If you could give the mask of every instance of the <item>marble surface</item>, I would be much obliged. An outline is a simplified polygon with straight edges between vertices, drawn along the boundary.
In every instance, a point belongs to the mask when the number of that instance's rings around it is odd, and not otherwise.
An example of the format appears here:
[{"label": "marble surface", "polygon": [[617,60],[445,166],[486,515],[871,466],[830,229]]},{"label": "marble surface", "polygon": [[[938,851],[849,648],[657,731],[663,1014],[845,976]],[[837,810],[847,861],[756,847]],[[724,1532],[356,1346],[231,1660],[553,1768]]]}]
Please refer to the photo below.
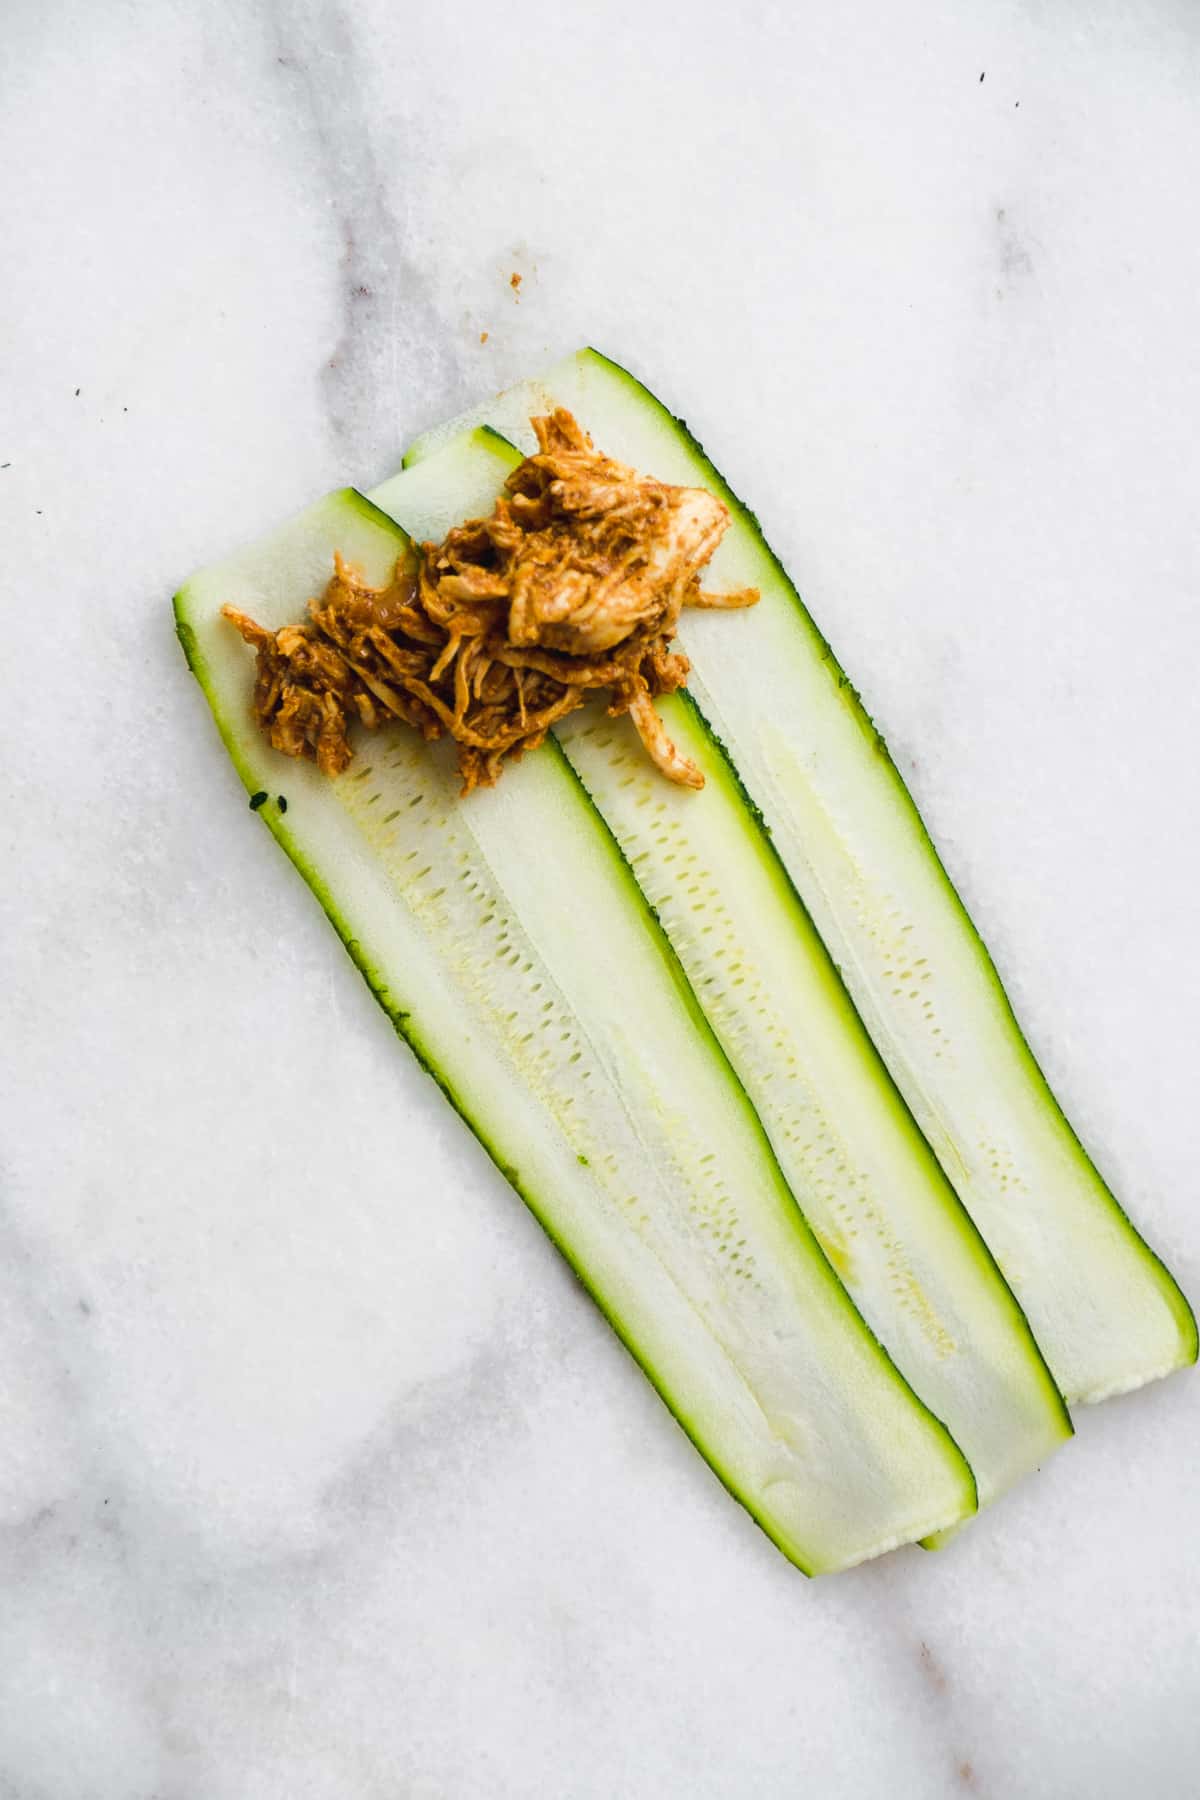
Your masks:
[{"label": "marble surface", "polygon": [[751,499],[890,738],[1063,1100],[1138,1221],[1200,1297],[1196,799],[1200,570],[1197,350],[1200,17],[1191,1],[843,0],[839,6],[457,5],[8,0],[0,78],[0,435],[5,1025],[0,1037],[0,1792],[6,1800],[648,1800],[655,1796],[1185,1800],[1199,1780],[1198,1381],[1186,1376],[1079,1418],[1078,1442],[937,1557],[912,1550],[825,1583],[798,1578],[717,1487],[516,1201],[404,1052],[241,794],[173,640],[167,598],[185,575],[334,485],[383,478],[415,431],[590,338],[653,379]]}]

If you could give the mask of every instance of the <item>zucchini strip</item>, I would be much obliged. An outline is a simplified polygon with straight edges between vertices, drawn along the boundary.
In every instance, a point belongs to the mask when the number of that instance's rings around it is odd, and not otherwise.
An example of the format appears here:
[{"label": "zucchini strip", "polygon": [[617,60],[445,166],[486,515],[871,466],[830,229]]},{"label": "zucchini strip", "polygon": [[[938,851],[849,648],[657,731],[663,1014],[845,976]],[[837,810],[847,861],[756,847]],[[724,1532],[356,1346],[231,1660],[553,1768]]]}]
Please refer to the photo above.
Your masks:
[{"label": "zucchini strip", "polygon": [[631,373],[587,348],[554,369],[418,440],[404,460],[412,465],[466,428],[487,423],[528,449],[529,415],[565,405],[607,453],[665,481],[706,486],[727,501],[733,521],[711,567],[714,586],[759,586],[762,602],[736,624],[736,640],[720,616],[685,613],[679,638],[693,661],[692,691],[765,820],[773,842],[908,1106],[1024,1309],[1060,1390],[1069,1402],[1093,1402],[1132,1389],[1197,1359],[1196,1320],[1178,1285],[1120,1208],[1062,1113],[1021,1032],[991,959],[939,860],[926,828],[873,723],[748,509],[738,500],[687,429]]},{"label": "zucchini strip", "polygon": [[337,549],[373,582],[385,581],[407,540],[390,519],[351,489],[319,502],[266,542],[190,580],[174,600],[179,636],[247,791],[269,796],[257,811],[309,884],[382,1007],[556,1243],[715,1472],[789,1558],[809,1574],[834,1570],[953,1525],[975,1509],[974,1478],[948,1431],[914,1395],[852,1305],[796,1207],[760,1126],[615,844],[563,756],[552,744],[508,771],[498,787],[460,802],[448,744],[430,746],[403,730],[372,742],[336,781],[273,751],[251,715],[253,661],[219,609],[233,603],[271,628],[296,619],[326,581]]},{"label": "zucchini strip", "polygon": [[[669,737],[706,776],[703,791],[686,790],[665,780],[649,762],[627,718],[610,719],[595,705],[560,722],[554,733],[621,849],[683,967],[697,999],[768,1133],[792,1192],[855,1303],[917,1393],[946,1424],[974,1469],[982,1505],[1036,1467],[1071,1434],[1071,1422],[1027,1322],[982,1239],[924,1141],[859,1020],[834,967],[738,778],[691,697],[685,691],[656,701]],[[465,433],[374,491],[372,498],[418,540],[434,538],[449,513],[462,518],[487,514],[520,454],[499,435],[482,429]],[[728,655],[737,656],[744,619],[728,622]]]}]

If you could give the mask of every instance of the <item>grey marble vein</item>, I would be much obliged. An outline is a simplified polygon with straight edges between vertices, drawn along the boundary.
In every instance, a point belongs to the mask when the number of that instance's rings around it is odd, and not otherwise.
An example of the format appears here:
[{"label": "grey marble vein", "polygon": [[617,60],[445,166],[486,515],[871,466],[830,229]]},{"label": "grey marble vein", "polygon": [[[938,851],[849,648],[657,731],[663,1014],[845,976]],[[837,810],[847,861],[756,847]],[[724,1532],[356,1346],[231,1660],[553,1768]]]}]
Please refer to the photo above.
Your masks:
[{"label": "grey marble vein", "polygon": [[363,485],[398,461],[409,398],[405,391],[405,372],[419,359],[425,381],[450,389],[454,357],[420,260],[407,245],[404,216],[408,185],[413,178],[403,134],[392,145],[387,169],[376,144],[377,124],[370,67],[374,48],[361,12],[330,0],[314,0],[314,4],[274,9],[277,71],[289,106],[297,104],[316,145],[319,180],[338,232],[339,330],[320,371],[320,383],[334,439],[348,473]]}]

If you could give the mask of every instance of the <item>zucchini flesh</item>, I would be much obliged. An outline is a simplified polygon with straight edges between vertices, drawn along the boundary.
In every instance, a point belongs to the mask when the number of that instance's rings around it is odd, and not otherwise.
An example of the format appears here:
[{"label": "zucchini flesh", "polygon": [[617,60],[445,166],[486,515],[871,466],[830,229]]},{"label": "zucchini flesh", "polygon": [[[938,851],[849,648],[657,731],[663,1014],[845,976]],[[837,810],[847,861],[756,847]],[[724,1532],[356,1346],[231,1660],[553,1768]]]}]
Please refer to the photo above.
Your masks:
[{"label": "zucchini flesh", "polygon": [[[1072,1433],[1069,1416],[1019,1306],[893,1085],[769,839],[694,701],[682,692],[656,702],[673,741],[707,778],[700,793],[672,785],[651,765],[630,723],[590,706],[560,722],[555,734],[655,911],[699,1002],[764,1126],[796,1199],[855,1303],[917,1393],[948,1427],[971,1464],[983,1504],[1041,1463]],[[438,537],[446,520],[487,513],[520,454],[495,433],[469,431],[375,490],[372,497],[418,540]],[[736,654],[741,618],[727,622],[730,654]]]},{"label": "zucchini flesh", "polygon": [[934,1153],[989,1245],[1031,1324],[1058,1385],[1068,1401],[1095,1401],[1136,1387],[1197,1359],[1197,1324],[1184,1295],[1117,1204],[1059,1108],[1021,1032],[991,960],[939,860],[923,822],[872,722],[758,527],[683,425],[632,375],[595,351],[583,350],[539,380],[525,383],[417,441],[405,461],[415,463],[465,428],[485,422],[532,449],[529,415],[561,404],[572,410],[604,451],[666,481],[704,485],[727,501],[733,521],[710,569],[712,586],[758,585],[763,601],[736,623],[736,655],[719,616],[685,612],[679,638],[693,661],[692,690],[755,801],[866,1026]]},{"label": "zucchini flesh", "polygon": [[382,1006],[560,1248],[719,1477],[795,1564],[811,1574],[839,1568],[959,1522],[976,1504],[971,1470],[948,1432],[913,1395],[844,1292],[796,1208],[755,1116],[697,1008],[693,995],[615,845],[561,754],[552,746],[507,771],[499,787],[460,802],[448,743],[430,747],[403,729],[372,740],[336,782],[272,750],[250,713],[253,661],[219,609],[232,602],[271,627],[296,619],[328,578],[335,548],[381,583],[407,541],[391,520],[350,489],[320,502],[267,542],[192,579],[175,598],[178,634],[248,791],[288,792],[286,814],[270,798],[258,812],[308,882]]}]

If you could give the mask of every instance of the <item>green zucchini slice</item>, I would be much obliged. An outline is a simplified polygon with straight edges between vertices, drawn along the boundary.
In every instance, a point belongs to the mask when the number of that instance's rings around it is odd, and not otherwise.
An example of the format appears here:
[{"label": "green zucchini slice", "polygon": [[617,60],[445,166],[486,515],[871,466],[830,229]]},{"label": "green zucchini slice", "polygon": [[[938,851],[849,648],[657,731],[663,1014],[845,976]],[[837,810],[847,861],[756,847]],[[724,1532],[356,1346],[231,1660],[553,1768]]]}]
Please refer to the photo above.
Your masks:
[{"label": "green zucchini slice", "polygon": [[620,852],[563,756],[553,745],[508,770],[498,787],[461,802],[449,756],[402,730],[372,739],[336,782],[271,750],[250,713],[253,661],[219,609],[235,603],[270,627],[297,619],[328,578],[335,549],[382,583],[407,542],[402,531],[352,489],[318,503],[266,542],[191,579],[174,600],[179,636],[248,792],[288,793],[286,814],[270,799],[257,811],[311,887],[383,1008],[561,1250],[715,1472],[789,1558],[808,1573],[831,1571],[955,1524],[975,1509],[974,1478],[952,1436],[911,1391],[846,1294],[793,1201],[760,1126]]},{"label": "green zucchini slice", "polygon": [[[991,1500],[1051,1454],[1071,1433],[1070,1419],[1020,1308],[896,1090],[736,774],[690,696],[681,692],[656,703],[675,744],[706,776],[702,792],[673,786],[651,764],[629,722],[590,707],[561,722],[556,735],[656,913],[702,1008],[765,1128],[793,1193],[855,1303],[917,1393],[949,1427],[975,1472],[981,1504]],[[482,429],[469,431],[375,490],[372,497],[417,539],[438,538],[449,520],[487,513],[520,454],[500,436]],[[737,656],[744,614],[726,620],[728,655]]]},{"label": "green zucchini slice", "polygon": [[705,485],[728,502],[733,522],[711,566],[710,586],[758,585],[763,602],[730,626],[719,614],[685,613],[679,638],[693,661],[692,691],[757,806],[867,1029],[943,1169],[985,1238],[1032,1326],[1055,1380],[1068,1401],[1095,1401],[1136,1387],[1197,1359],[1196,1322],[1183,1293],[1117,1204],[1065,1118],[1023,1037],[987,951],[961,903],[879,734],[750,512],[734,495],[685,426],[632,375],[594,350],[583,350],[539,380],[527,382],[423,438],[404,460],[412,465],[466,428],[486,423],[531,449],[530,414],[567,406],[606,452],[666,481]]}]

